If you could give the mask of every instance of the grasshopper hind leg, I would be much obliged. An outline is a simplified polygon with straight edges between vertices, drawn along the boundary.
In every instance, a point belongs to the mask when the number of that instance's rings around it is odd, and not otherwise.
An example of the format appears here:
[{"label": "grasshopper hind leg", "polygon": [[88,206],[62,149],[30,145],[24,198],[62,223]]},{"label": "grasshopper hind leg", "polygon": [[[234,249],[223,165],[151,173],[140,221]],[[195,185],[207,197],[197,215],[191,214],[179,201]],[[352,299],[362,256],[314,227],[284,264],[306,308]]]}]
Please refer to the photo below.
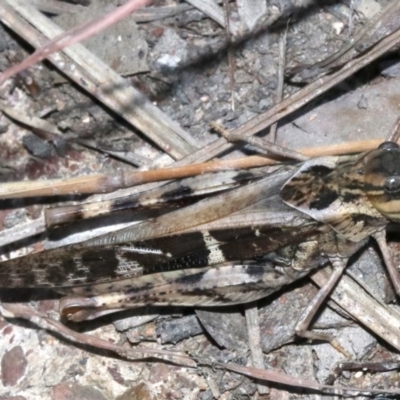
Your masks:
[{"label": "grasshopper hind leg", "polygon": [[350,354],[331,336],[326,334],[314,332],[309,330],[308,329],[319,308],[329,295],[340,279],[347,265],[348,258],[343,258],[335,257],[330,260],[331,264],[333,267],[333,272],[329,279],[302,313],[299,318],[295,327],[295,331],[298,336],[313,340],[320,340],[329,342],[336,349],[350,359]]},{"label": "grasshopper hind leg", "polygon": [[386,231],[379,231],[372,235],[377,243],[379,247],[381,252],[392,283],[394,288],[397,295],[400,296],[400,275],[397,269],[389,250],[386,239]]}]

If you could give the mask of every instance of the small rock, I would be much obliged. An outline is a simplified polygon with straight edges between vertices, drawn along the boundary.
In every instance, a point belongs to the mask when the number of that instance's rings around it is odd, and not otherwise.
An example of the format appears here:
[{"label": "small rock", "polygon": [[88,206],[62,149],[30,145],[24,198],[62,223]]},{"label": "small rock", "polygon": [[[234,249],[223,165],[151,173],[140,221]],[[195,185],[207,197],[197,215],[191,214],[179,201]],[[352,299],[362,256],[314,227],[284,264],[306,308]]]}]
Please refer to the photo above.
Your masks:
[{"label": "small rock", "polygon": [[[354,355],[354,359],[361,359],[367,354],[376,343],[376,339],[366,331],[360,327],[356,326],[357,327],[350,327],[342,329],[335,338],[350,354]],[[334,365],[345,360],[344,356],[335,349],[328,343],[322,343],[324,344],[312,345],[313,349],[318,359],[318,371],[315,375],[319,381],[323,381],[328,378]]]},{"label": "small rock", "polygon": [[287,290],[278,297],[272,301],[265,299],[265,306],[261,307],[259,312],[260,324],[260,328],[263,333],[261,338],[263,351],[267,353],[288,343],[292,342],[295,336],[294,330],[298,318],[301,313],[314,297],[317,293],[316,289],[312,284],[308,284],[301,287]]},{"label": "small rock", "polygon": [[207,390],[203,392],[200,395],[200,400],[213,400],[214,398],[213,394],[211,390]]},{"label": "small rock", "polygon": [[375,15],[375,14],[381,10],[381,7],[379,3],[375,0],[358,0],[360,1],[356,2],[355,7],[356,11],[360,12],[361,13],[368,19],[369,19]]},{"label": "small rock", "polygon": [[360,109],[368,109],[368,99],[363,95],[361,95],[361,97],[358,103],[357,102],[357,107]]},{"label": "small rock", "polygon": [[118,396],[116,400],[152,400],[153,398],[146,384],[142,383],[140,383],[140,384],[136,386],[129,389],[125,392],[122,395]]},{"label": "small rock", "polygon": [[43,159],[49,158],[54,154],[52,145],[32,134],[29,134],[24,136],[22,140],[24,145],[30,153],[36,157]]},{"label": "small rock", "polygon": [[161,343],[176,343],[182,340],[195,335],[201,334],[203,330],[196,316],[195,315],[172,320],[165,321],[159,325],[157,329],[157,333],[161,338]]},{"label": "small rock", "polygon": [[156,328],[154,321],[145,325],[130,329],[126,334],[127,338],[128,339],[130,343],[136,344],[142,341],[156,341],[157,339]]},{"label": "small rock", "polygon": [[264,98],[260,100],[258,105],[260,109],[261,110],[265,110],[271,107],[272,102],[271,99],[267,98]]},{"label": "small rock", "polygon": [[1,368],[2,382],[4,386],[14,386],[25,374],[28,363],[21,346],[14,346],[11,350],[6,352],[3,356],[1,362]]},{"label": "small rock", "polygon": [[152,321],[158,317],[158,314],[150,314],[148,315],[135,315],[131,317],[127,317],[118,319],[115,319],[113,322],[114,327],[119,331],[125,331],[131,328],[135,328],[148,323],[148,322]]},{"label": "small rock", "polygon": [[167,29],[154,48],[152,52],[153,58],[155,60],[155,68],[158,70],[168,71],[172,71],[186,62],[188,57],[187,48],[188,45],[186,41],[182,40],[178,34],[171,29]]},{"label": "small rock", "polygon": [[229,312],[225,310],[221,312],[202,310],[197,310],[196,312],[202,324],[209,334],[218,344],[221,347],[234,350],[235,349],[247,349],[248,345],[248,341],[246,323],[244,317],[240,312]]},{"label": "small rock", "polygon": [[14,211],[11,211],[4,219],[3,224],[6,229],[9,229],[24,221],[26,217],[26,210],[24,209],[18,209]]},{"label": "small rock", "polygon": [[389,78],[395,78],[399,76],[400,74],[400,63],[396,60],[390,59],[392,60],[385,60],[380,63],[379,66],[381,70],[381,73],[384,77]]},{"label": "small rock", "polygon": [[76,383],[67,382],[63,382],[53,387],[52,393],[52,400],[70,400],[74,399],[97,400],[108,400],[98,390],[91,387],[87,386],[80,385]]},{"label": "small rock", "polygon": [[9,125],[10,124],[5,123],[1,123],[0,126],[0,134],[6,133],[8,131]]},{"label": "small rock", "polygon": [[119,383],[121,385],[126,385],[126,382],[123,375],[121,373],[119,369],[117,364],[112,366],[111,366],[107,369],[110,375],[111,375],[115,382]]}]

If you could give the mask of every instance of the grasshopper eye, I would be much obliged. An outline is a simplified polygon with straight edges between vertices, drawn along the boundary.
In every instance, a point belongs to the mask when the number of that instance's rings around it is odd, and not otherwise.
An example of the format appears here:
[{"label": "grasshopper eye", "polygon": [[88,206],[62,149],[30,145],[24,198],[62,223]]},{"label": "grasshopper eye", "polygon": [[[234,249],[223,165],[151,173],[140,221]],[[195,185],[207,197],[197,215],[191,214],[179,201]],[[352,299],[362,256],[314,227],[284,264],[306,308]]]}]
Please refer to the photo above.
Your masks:
[{"label": "grasshopper eye", "polygon": [[384,184],[384,191],[387,193],[392,194],[399,193],[400,191],[400,176],[392,176],[388,178],[387,178]]},{"label": "grasshopper eye", "polygon": [[380,148],[365,155],[364,162],[365,173],[364,178],[364,191],[373,207],[386,218],[393,221],[400,221],[400,150],[398,145],[393,142],[384,142],[378,147]]},{"label": "grasshopper eye", "polygon": [[379,145],[378,149],[382,150],[386,150],[388,151],[393,150],[397,150],[399,149],[399,145],[397,143],[388,141],[390,142],[384,142]]}]

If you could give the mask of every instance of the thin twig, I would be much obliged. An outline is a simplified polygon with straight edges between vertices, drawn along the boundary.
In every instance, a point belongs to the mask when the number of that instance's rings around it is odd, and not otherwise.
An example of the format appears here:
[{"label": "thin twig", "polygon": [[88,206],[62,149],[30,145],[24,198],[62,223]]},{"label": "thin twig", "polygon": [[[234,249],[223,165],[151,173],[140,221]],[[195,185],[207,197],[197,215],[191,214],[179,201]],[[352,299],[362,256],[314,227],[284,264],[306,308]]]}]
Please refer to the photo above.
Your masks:
[{"label": "thin twig", "polygon": [[227,0],[223,0],[224,6],[225,25],[225,29],[228,47],[227,52],[228,63],[229,69],[229,82],[231,94],[231,107],[233,112],[235,109],[235,79],[234,75],[235,69],[235,61],[233,51],[231,45],[232,41],[232,37],[230,29],[230,22],[229,1]]},{"label": "thin twig", "polygon": [[81,12],[86,7],[76,4],[69,4],[62,1],[50,0],[31,0],[31,4],[40,11],[54,14],[69,13],[76,13]]},{"label": "thin twig", "polygon": [[239,136],[234,132],[230,132],[222,127],[222,126],[213,121],[209,124],[213,129],[219,133],[226,139],[230,142],[243,141],[255,147],[260,150],[267,155],[279,156],[285,158],[301,161],[305,161],[310,158],[300,153],[283,147],[255,136],[247,137]]},{"label": "thin twig", "polygon": [[400,393],[400,389],[370,389],[366,388],[362,389],[353,387],[335,386],[324,385],[317,382],[299,378],[292,377],[276,371],[258,369],[250,367],[246,367],[235,364],[213,363],[214,366],[245,375],[253,378],[270,382],[280,383],[280,384],[291,387],[300,387],[308,389],[308,390],[321,392],[327,394],[343,395],[352,393],[358,396],[362,394],[366,395],[386,393],[396,394]]},{"label": "thin twig", "polygon": [[[258,156],[251,156],[243,158],[213,161],[185,166],[146,171],[121,172],[113,175],[99,174],[82,177],[29,182],[17,182],[3,183],[0,188],[0,199],[6,199],[20,197],[46,196],[80,194],[107,193],[119,189],[150,182],[155,182],[181,178],[226,170],[252,168],[275,164],[280,161]],[[347,154],[373,150],[383,141],[378,139],[369,140],[342,144],[300,149],[299,153],[309,157]]]},{"label": "thin twig", "polygon": [[399,140],[400,136],[400,116],[395,123],[390,133],[386,139],[386,141],[389,141],[396,142]]},{"label": "thin twig", "polygon": [[[248,341],[251,354],[252,364],[255,368],[263,369],[265,368],[262,349],[259,318],[258,311],[258,307],[253,305],[245,308],[245,314],[248,336]],[[268,387],[264,385],[258,384],[257,387],[258,392],[260,395],[269,393]]]},{"label": "thin twig", "polygon": [[[277,86],[275,100],[276,103],[280,103],[283,98],[284,76],[286,61],[285,63],[286,57],[286,49],[287,33],[288,27],[281,34],[279,40],[279,58],[278,67],[277,82]],[[269,135],[269,141],[275,144],[278,122],[276,122],[271,125]]]}]

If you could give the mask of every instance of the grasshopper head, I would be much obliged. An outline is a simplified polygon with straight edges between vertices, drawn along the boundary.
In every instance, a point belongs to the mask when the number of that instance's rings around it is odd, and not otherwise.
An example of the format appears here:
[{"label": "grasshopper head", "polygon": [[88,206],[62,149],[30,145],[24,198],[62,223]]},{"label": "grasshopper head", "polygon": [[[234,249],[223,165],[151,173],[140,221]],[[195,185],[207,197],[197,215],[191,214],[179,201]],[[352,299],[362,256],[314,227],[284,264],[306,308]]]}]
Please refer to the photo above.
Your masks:
[{"label": "grasshopper head", "polygon": [[378,149],[369,153],[365,159],[365,168],[364,187],[369,200],[376,209],[385,217],[393,221],[400,221],[400,150],[398,145],[393,142],[385,142],[380,145]]}]

